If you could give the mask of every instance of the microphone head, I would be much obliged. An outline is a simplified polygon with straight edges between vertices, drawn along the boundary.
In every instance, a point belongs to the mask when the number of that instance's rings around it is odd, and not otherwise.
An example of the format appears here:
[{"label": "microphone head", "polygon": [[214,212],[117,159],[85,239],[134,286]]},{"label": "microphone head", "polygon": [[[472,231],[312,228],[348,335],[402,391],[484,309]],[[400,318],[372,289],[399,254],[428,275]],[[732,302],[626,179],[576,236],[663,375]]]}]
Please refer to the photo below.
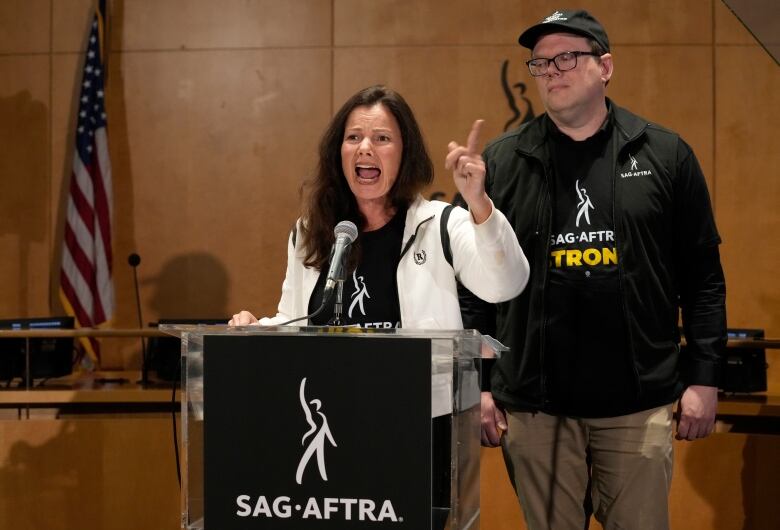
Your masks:
[{"label": "microphone head", "polygon": [[141,261],[141,260],[140,256],[136,253],[131,253],[128,257],[128,262],[130,266],[135,267],[139,265]]},{"label": "microphone head", "polygon": [[340,221],[334,229],[334,233],[337,240],[341,237],[346,238],[348,243],[354,242],[358,235],[358,231],[356,226],[353,222],[349,221]]}]

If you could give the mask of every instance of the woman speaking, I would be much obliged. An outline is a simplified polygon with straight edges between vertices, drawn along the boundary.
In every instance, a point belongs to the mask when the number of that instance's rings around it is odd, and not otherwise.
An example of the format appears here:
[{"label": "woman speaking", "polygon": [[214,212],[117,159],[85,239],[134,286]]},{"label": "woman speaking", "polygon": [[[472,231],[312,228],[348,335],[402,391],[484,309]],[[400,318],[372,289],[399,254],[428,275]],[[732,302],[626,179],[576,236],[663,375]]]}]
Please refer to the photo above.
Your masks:
[{"label": "woman speaking", "polygon": [[[320,142],[317,174],[303,185],[303,212],[289,238],[287,271],[276,316],[259,320],[262,325],[275,325],[316,313],[308,322],[313,325],[327,324],[333,314],[334,299],[326,285],[331,252],[335,242],[334,227],[342,221],[352,221],[358,230],[344,267],[343,309],[340,324],[377,328],[462,329],[456,278],[477,296],[488,302],[501,302],[517,296],[528,282],[529,266],[512,229],[503,214],[494,208],[484,189],[485,167],[477,148],[481,121],[475,122],[465,147],[451,143],[446,167],[454,170],[455,183],[469,209],[453,208],[444,226],[440,218],[448,203],[424,200],[419,192],[433,180],[433,169],[419,127],[409,106],[399,94],[383,86],[371,86],[353,95],[333,117]],[[229,325],[246,325],[259,323],[249,311],[242,311],[231,318]],[[444,255],[447,238],[451,261]]]}]

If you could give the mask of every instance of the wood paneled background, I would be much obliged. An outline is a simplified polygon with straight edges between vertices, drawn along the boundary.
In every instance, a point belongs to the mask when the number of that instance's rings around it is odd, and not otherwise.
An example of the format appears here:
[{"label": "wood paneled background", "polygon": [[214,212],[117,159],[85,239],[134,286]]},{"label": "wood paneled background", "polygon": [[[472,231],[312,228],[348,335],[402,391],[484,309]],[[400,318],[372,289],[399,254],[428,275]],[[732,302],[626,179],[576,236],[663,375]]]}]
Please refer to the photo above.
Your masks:
[{"label": "wood paneled background", "polygon": [[[442,165],[448,140],[464,138],[474,118],[486,118],[486,139],[500,133],[513,115],[501,83],[502,64],[508,60],[507,76],[512,88],[518,107],[525,113],[527,98],[536,114],[543,110],[524,64],[529,52],[515,43],[520,31],[558,7],[548,0],[492,0],[484,4],[467,0],[221,0],[113,0],[107,95],[110,145],[114,180],[114,271],[117,327],[137,326],[132,274],[125,258],[134,251],[143,257],[138,270],[144,321],[180,317],[225,317],[244,307],[262,316],[274,312],[284,271],[286,236],[299,211],[298,187],[314,167],[317,141],[331,114],[351,93],[370,84],[385,83],[401,91],[415,110],[436,165],[436,181],[429,191],[443,191],[450,198],[454,189]],[[777,125],[780,121],[780,69],[720,0],[592,1],[580,1],[609,29],[616,67],[608,92],[616,102],[681,133],[694,148],[707,175],[723,243],[722,254],[727,277],[729,325],[765,328],[770,336],[780,336],[780,288],[777,281],[779,214]],[[74,111],[87,30],[92,14],[93,0],[4,0],[0,5],[0,318],[61,314],[56,292],[65,195],[73,148]],[[137,340],[105,343],[105,367],[138,367]]]}]

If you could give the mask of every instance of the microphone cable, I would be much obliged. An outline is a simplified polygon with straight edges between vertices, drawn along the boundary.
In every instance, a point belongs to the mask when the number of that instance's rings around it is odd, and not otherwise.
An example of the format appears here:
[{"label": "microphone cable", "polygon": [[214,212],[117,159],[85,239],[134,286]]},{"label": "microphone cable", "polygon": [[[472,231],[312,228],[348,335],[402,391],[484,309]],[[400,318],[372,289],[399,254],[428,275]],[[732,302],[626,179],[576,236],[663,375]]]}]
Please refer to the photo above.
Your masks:
[{"label": "microphone cable", "polygon": [[286,325],[306,319],[311,319],[319,315],[325,308],[330,299],[335,291],[332,291],[327,298],[323,299],[320,307],[314,312],[308,315],[307,315],[289,320],[277,325],[282,326]]}]

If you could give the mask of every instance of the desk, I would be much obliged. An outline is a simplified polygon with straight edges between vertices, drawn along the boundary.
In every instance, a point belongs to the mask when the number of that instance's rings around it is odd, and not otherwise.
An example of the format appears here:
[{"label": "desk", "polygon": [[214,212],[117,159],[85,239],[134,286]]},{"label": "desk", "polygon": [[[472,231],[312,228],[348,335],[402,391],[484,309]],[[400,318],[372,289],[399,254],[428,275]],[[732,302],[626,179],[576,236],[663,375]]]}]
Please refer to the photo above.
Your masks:
[{"label": "desk", "polygon": [[[137,371],[86,374],[55,380],[43,388],[0,390],[0,528],[47,530],[104,529],[144,529],[174,530],[179,528],[180,511],[173,439],[171,410],[178,410],[178,403],[172,403],[172,388],[143,388],[135,383],[141,375]],[[128,382],[103,384],[101,378],[121,378]]]},{"label": "desk", "polygon": [[731,416],[748,417],[773,418],[780,419],[780,394],[773,391],[752,394],[748,395],[724,395],[719,395],[718,416]]},{"label": "desk", "polygon": [[56,411],[56,418],[67,416],[79,417],[87,413],[123,414],[178,411],[180,394],[178,389],[174,392],[172,385],[158,385],[145,388],[139,383],[140,376],[138,371],[122,371],[120,372],[98,372],[75,374],[67,377],[49,380],[45,385],[29,389],[23,388],[10,388],[0,389],[0,419],[8,419],[8,412],[16,410],[18,419],[30,419],[31,413],[40,418],[43,410]]},{"label": "desk", "polygon": [[[48,338],[69,338],[73,339],[88,338],[114,339],[123,338],[145,338],[166,336],[166,334],[154,328],[109,329],[91,328],[69,329],[58,329],[39,328],[35,329],[0,329],[0,339],[25,339],[24,350],[26,354],[23,369],[23,374],[18,374],[23,380],[25,388],[31,388],[32,384],[27,375],[31,373],[30,356],[30,340]],[[145,367],[147,362],[145,354],[142,363]]]},{"label": "desk", "polygon": [[[174,397],[172,387],[143,387],[137,383],[142,375],[137,370],[126,372],[102,372],[78,374],[49,380],[39,388],[0,388],[0,528],[13,528],[17,530],[136,529],[175,530],[180,528],[180,508],[173,439],[172,410],[178,410],[178,391]],[[1,330],[0,338],[21,337],[146,337],[163,335],[157,330]]]}]

